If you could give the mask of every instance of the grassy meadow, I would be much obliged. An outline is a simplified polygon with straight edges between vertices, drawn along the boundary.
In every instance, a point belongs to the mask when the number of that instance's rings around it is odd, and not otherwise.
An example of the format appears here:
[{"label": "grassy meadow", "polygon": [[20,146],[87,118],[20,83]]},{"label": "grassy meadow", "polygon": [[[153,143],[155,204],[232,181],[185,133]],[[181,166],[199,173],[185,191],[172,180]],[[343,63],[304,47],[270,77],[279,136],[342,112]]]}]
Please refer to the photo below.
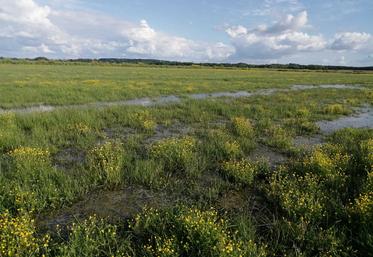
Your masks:
[{"label": "grassy meadow", "polygon": [[373,85],[373,73],[357,73],[337,71],[333,72],[288,70],[281,72],[275,70],[259,69],[227,69],[174,67],[142,66],[134,65],[124,66],[96,65],[72,65],[0,64],[0,76],[1,80],[0,108],[36,105],[41,103],[53,105],[78,104],[100,101],[110,101],[175,94],[180,95],[191,93],[231,91],[238,90],[246,90],[250,91],[262,88],[270,88],[287,87],[294,84],[334,84],[343,83],[348,84]]},{"label": "grassy meadow", "polygon": [[[334,72],[251,69],[227,69],[136,66],[0,64],[0,108],[7,109],[43,104],[58,105],[111,101],[165,95],[182,95],[192,93],[285,88],[295,84],[360,84],[364,90],[321,88],[238,98],[225,97],[212,99],[196,100],[185,98],[182,102],[151,107],[131,106],[114,106],[105,108],[63,109],[42,113],[0,113],[0,256],[256,256],[371,256],[373,249],[373,129],[364,128],[358,129],[346,128],[327,135],[321,133],[317,122],[355,114],[359,107],[373,107],[373,73]],[[323,144],[300,146],[296,141],[317,138]]]}]

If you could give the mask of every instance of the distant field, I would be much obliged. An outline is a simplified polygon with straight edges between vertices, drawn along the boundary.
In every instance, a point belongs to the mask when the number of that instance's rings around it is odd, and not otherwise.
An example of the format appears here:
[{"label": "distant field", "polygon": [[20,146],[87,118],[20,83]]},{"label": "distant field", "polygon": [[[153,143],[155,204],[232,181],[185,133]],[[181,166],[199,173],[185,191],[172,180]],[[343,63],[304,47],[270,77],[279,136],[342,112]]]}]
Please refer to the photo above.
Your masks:
[{"label": "distant field", "polygon": [[[336,256],[370,256],[373,251],[373,73],[294,71],[150,67],[31,65],[14,65],[0,65],[0,107],[9,109],[0,111],[0,256],[54,257],[97,256],[169,257],[189,256],[193,257]],[[130,99],[137,97],[241,90],[252,91],[262,88],[284,88],[294,84],[353,84],[348,87],[297,87],[303,90],[264,90],[262,94],[247,94],[241,97],[179,98],[161,105],[136,106],[98,104],[53,108],[42,113],[42,108],[11,108],[42,104],[59,105]]]},{"label": "distant field", "polygon": [[294,84],[325,84],[329,83],[336,84],[340,83],[351,84],[373,85],[373,73],[332,72],[308,71],[282,71],[259,69],[242,70],[238,69],[188,68],[163,67],[117,66],[81,65],[58,65],[0,64],[0,107],[5,108],[43,104],[58,105],[84,103],[99,101],[111,101],[128,99],[147,96],[154,96],[175,94],[179,95],[187,93],[231,91],[240,90],[253,90],[259,88],[267,88],[284,87]]}]

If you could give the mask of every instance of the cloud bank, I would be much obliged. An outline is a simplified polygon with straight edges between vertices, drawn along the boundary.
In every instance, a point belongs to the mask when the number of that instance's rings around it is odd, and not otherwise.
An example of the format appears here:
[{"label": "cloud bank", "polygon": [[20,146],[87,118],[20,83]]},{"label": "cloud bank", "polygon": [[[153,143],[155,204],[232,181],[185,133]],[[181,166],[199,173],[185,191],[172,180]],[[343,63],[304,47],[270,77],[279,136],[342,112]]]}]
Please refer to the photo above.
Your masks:
[{"label": "cloud bank", "polygon": [[56,56],[62,56],[68,58],[83,57],[100,57],[105,56],[128,57],[161,58],[180,60],[215,61],[223,60],[229,57],[234,51],[233,47],[220,42],[214,43],[198,42],[181,37],[170,35],[157,31],[148,24],[146,20],[135,23],[120,20],[94,12],[63,11],[53,10],[49,7],[36,4],[33,0],[22,0],[12,1],[0,0],[0,40],[2,55],[15,56],[33,56],[37,55]]},{"label": "cloud bank", "polygon": [[243,58],[257,60],[272,60],[286,56],[290,56],[296,54],[308,52],[320,52],[334,50],[338,51],[359,50],[367,50],[372,43],[372,37],[369,33],[351,32],[336,33],[333,39],[326,40],[323,35],[312,35],[303,31],[308,28],[308,15],[306,11],[302,11],[296,15],[287,15],[281,20],[275,22],[271,25],[264,24],[251,29],[240,25],[229,27],[226,30],[236,51],[233,59],[238,59]]}]

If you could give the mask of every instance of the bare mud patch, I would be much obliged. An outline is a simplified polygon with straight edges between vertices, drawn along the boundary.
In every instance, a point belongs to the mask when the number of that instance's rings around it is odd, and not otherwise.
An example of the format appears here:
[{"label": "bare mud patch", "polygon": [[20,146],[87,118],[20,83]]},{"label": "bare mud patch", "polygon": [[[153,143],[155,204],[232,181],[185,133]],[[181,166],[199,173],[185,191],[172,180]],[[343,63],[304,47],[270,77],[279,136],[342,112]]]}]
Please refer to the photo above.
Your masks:
[{"label": "bare mud patch", "polygon": [[60,210],[50,216],[40,216],[37,220],[38,226],[42,229],[51,230],[51,231],[55,230],[57,225],[64,226],[68,225],[77,220],[81,220],[93,215],[104,218],[108,218],[113,221],[116,221],[130,218],[142,210],[145,206],[157,208],[161,208],[169,205],[170,200],[166,193],[157,193],[150,190],[132,187],[130,187],[125,189],[113,191],[97,192],[91,193],[82,200],[69,207]]},{"label": "bare mud patch", "polygon": [[323,136],[319,134],[317,134],[313,136],[307,136],[309,137],[303,136],[298,136],[293,139],[293,145],[298,148],[301,148],[307,150],[311,150],[315,147],[319,145],[322,145],[324,142]]},{"label": "bare mud patch", "polygon": [[136,130],[134,128],[126,127],[122,127],[116,126],[118,127],[112,127],[104,128],[103,131],[104,134],[107,138],[112,139],[126,139],[132,135],[134,135],[136,134]]},{"label": "bare mud patch", "polygon": [[77,148],[70,147],[58,151],[53,157],[53,163],[57,169],[67,170],[77,165],[78,164],[83,164],[85,160],[85,153]]},{"label": "bare mud patch", "polygon": [[178,122],[177,122],[170,125],[172,126],[158,125],[156,126],[154,134],[146,139],[145,142],[147,144],[151,144],[157,141],[159,141],[165,139],[174,137],[178,137],[186,135],[193,133],[194,130],[190,127]]},{"label": "bare mud patch", "polygon": [[287,156],[281,153],[275,151],[269,147],[262,145],[258,145],[248,157],[249,160],[254,161],[263,161],[261,160],[268,161],[268,162],[271,168],[274,168],[280,164],[286,162],[288,158],[287,157]]}]

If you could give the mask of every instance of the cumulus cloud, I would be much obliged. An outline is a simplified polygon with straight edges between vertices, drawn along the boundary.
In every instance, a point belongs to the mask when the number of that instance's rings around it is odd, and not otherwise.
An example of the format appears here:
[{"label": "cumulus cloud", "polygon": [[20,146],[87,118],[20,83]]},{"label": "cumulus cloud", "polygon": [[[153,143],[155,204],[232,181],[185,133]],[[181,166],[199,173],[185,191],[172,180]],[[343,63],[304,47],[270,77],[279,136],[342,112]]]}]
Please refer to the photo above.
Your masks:
[{"label": "cumulus cloud", "polygon": [[198,43],[182,37],[170,36],[160,32],[157,32],[149,26],[145,20],[142,20],[139,25],[122,31],[122,35],[129,40],[129,46],[126,51],[129,53],[146,56],[154,56],[162,58],[171,58],[176,57],[180,59],[187,59],[192,56],[207,59],[224,59],[232,54],[235,50],[230,46],[220,43],[214,44]]},{"label": "cumulus cloud", "polygon": [[113,56],[117,57],[124,56],[129,57],[162,58],[182,60],[217,61],[224,59],[234,53],[234,47],[220,43],[212,43],[198,42],[185,38],[166,34],[154,29],[144,19],[138,23],[133,23],[101,14],[88,11],[54,10],[50,7],[37,4],[34,0],[20,0],[16,1],[0,0],[0,53],[12,56],[31,56],[44,55],[54,57],[90,57]]},{"label": "cumulus cloud", "polygon": [[30,46],[26,46],[22,47],[22,50],[25,51],[36,53],[42,53],[46,54],[53,53],[55,52],[51,50],[47,45],[43,44],[39,45],[41,46],[36,47]]},{"label": "cumulus cloud", "polygon": [[243,26],[236,26],[227,28],[226,32],[230,37],[236,49],[236,57],[244,57],[254,59],[271,59],[293,54],[299,52],[319,51],[325,48],[326,42],[322,35],[310,35],[307,33],[300,31],[307,26],[306,25],[308,20],[307,11],[303,11],[295,15],[289,15],[269,26],[265,24],[252,29],[247,28]]},{"label": "cumulus cloud", "polygon": [[271,33],[269,34],[287,32],[299,30],[305,26],[308,20],[308,16],[306,11],[301,11],[298,15],[294,16],[291,14],[286,15],[283,20],[278,21],[273,24],[273,25],[268,27],[265,25],[259,27],[257,31],[264,33]]},{"label": "cumulus cloud", "polygon": [[331,49],[338,50],[356,50],[364,47],[366,44],[372,37],[371,35],[367,33],[353,32],[345,32],[343,33],[337,33],[334,38],[330,46]]}]

